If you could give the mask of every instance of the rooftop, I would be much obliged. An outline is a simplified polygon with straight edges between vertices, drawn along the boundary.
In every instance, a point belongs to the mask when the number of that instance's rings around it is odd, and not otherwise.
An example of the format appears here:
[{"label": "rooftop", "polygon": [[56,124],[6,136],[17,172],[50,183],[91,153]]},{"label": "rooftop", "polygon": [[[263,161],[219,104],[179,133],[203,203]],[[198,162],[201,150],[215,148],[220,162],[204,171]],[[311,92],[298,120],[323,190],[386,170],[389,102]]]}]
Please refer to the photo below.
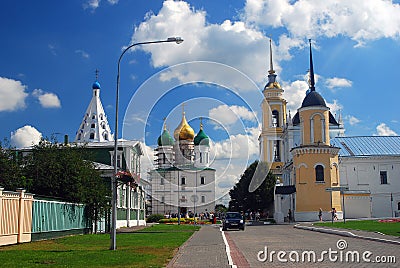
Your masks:
[{"label": "rooftop", "polygon": [[330,141],[332,145],[341,149],[339,152],[339,156],[350,157],[377,156],[400,156],[400,136],[356,136],[352,137],[336,137]]}]

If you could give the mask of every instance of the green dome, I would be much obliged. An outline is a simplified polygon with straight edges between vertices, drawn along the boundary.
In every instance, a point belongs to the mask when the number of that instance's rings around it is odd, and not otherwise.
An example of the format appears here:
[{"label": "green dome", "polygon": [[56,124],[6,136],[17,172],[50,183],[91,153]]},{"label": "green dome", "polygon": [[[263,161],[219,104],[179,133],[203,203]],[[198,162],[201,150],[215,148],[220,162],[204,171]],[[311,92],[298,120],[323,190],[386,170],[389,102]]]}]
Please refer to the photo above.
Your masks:
[{"label": "green dome", "polygon": [[157,140],[158,146],[173,146],[174,142],[172,137],[170,135],[168,131],[169,130],[164,129],[162,134],[161,135]]},{"label": "green dome", "polygon": [[204,132],[202,128],[200,130],[194,139],[194,145],[204,145],[209,146],[209,138]]}]

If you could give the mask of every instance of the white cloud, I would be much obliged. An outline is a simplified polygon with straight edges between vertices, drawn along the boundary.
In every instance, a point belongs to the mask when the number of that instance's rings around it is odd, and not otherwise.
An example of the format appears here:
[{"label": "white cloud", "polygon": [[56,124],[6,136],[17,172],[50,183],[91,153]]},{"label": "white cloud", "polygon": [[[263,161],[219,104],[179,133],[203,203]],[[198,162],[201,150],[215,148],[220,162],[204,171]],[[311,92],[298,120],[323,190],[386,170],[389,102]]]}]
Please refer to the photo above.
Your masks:
[{"label": "white cloud", "polygon": [[298,80],[295,81],[290,83],[284,82],[282,84],[284,91],[283,95],[286,100],[288,100],[287,109],[291,111],[293,117],[298,108],[300,108],[306,92],[308,88],[308,85],[306,81]]},{"label": "white cloud", "polygon": [[246,162],[249,158],[253,157],[259,153],[258,137],[260,133],[258,128],[252,128],[247,130],[247,134],[230,135],[228,139],[216,142],[212,145],[210,149],[212,154],[214,154],[216,159],[241,159]]},{"label": "white cloud", "polygon": [[100,3],[100,0],[89,0],[83,4],[83,8],[86,9],[90,9],[94,10],[98,8]]},{"label": "white cloud", "polygon": [[56,49],[55,45],[51,44],[48,44],[48,47],[52,55],[53,54],[55,56],[57,56]]},{"label": "white cloud", "polygon": [[362,45],[365,41],[383,38],[392,38],[397,39],[400,32],[400,5],[386,0],[357,0],[347,1],[327,0],[323,1],[303,0],[296,1],[288,0],[247,0],[245,6],[243,17],[247,22],[261,26],[271,26],[277,28],[285,27],[290,36],[299,37],[313,37],[324,36],[329,38],[341,35],[346,36],[357,42],[357,45]]},{"label": "white cloud", "polygon": [[229,127],[229,126],[234,124],[239,120],[241,119],[254,122],[257,120],[256,113],[249,110],[246,108],[247,107],[234,105],[230,106],[224,104],[210,110],[209,111],[209,118],[212,119],[221,124],[225,127]]},{"label": "white cloud", "polygon": [[80,50],[75,50],[75,53],[80,54],[82,57],[87,59],[90,58],[90,55],[86,52],[83,50],[78,49]]},{"label": "white cloud", "polygon": [[398,134],[394,131],[389,128],[385,123],[380,123],[376,128],[376,132],[378,136],[397,136]]},{"label": "white cloud", "polygon": [[27,125],[23,127],[22,127],[11,133],[11,144],[17,148],[29,147],[30,146],[35,145],[39,143],[42,137],[42,134],[35,128],[31,126]]},{"label": "white cloud", "polygon": [[60,108],[61,106],[60,100],[56,94],[52,93],[43,92],[43,90],[39,89],[35,89],[32,94],[35,97],[37,97],[40,103],[43,108]]},{"label": "white cloud", "polygon": [[333,103],[326,102],[326,105],[330,108],[330,112],[334,115],[339,113],[342,109],[343,111],[343,106],[337,101],[339,100],[334,100]]},{"label": "white cloud", "polygon": [[14,111],[18,109],[22,109],[26,107],[25,100],[28,95],[29,94],[25,92],[26,86],[19,81],[2,77],[0,77],[0,111]]},{"label": "white cloud", "polygon": [[[268,39],[264,36],[262,32],[248,26],[244,23],[240,21],[233,21],[227,20],[220,24],[211,24],[206,21],[207,13],[202,10],[196,10],[187,3],[183,1],[165,1],[160,11],[156,14],[150,13],[145,17],[145,21],[135,28],[135,31],[132,37],[132,42],[137,42],[143,40],[158,40],[172,36],[181,36],[185,41],[179,45],[173,44],[148,45],[140,46],[140,49],[150,53],[153,66],[157,67],[175,64],[190,61],[211,61],[225,64],[236,68],[244,73],[258,83],[265,81],[266,76],[268,48]],[[190,70],[178,78],[183,79],[188,77],[203,78],[201,70]],[[224,75],[216,72],[215,76]],[[276,59],[276,66],[279,67]],[[174,74],[175,78],[179,74]]]},{"label": "white cloud", "polygon": [[325,80],[326,86],[330,89],[337,88],[337,87],[341,88],[346,87],[351,87],[352,85],[352,81],[349,80],[344,78],[339,78],[335,77],[333,78],[329,78]]},{"label": "white cloud", "polygon": [[358,124],[360,121],[359,119],[353,116],[349,115],[344,118],[349,121],[349,124],[353,126],[354,125]]}]

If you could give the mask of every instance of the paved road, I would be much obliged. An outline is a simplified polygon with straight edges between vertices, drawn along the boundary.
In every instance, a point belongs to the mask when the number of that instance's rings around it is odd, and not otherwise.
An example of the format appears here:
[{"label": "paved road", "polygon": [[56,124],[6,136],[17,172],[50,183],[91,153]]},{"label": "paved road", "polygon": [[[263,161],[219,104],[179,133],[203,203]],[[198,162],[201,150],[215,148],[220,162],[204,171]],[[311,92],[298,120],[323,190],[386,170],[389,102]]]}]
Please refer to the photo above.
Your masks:
[{"label": "paved road", "polygon": [[[169,263],[168,267],[297,267],[399,267],[400,259],[400,245],[392,244],[317,232],[293,228],[293,225],[275,225],[247,226],[245,231],[230,230],[222,233],[218,225],[204,226],[191,237],[179,250],[173,260]],[[397,263],[375,263],[376,257],[386,258],[388,260],[394,256]],[[364,232],[358,232],[359,235],[380,236]],[[366,259],[371,261],[370,263],[363,261],[363,253]],[[389,237],[389,239],[400,241],[397,237]],[[287,262],[281,262],[278,258],[279,253],[281,258]],[[356,262],[358,254],[359,262]],[[314,258],[313,253],[315,253],[315,263]]]},{"label": "paved road", "polygon": [[[229,231],[225,233],[234,243],[247,261],[250,267],[399,267],[400,259],[400,246],[378,242],[340,236],[296,229],[291,225],[271,225],[269,226],[247,226],[246,231]],[[398,264],[367,263],[362,260],[362,254],[367,251],[371,251],[371,255],[366,255],[367,259],[374,261],[376,256],[395,256]],[[317,262],[308,262],[308,254],[305,255],[306,262],[301,262],[302,254],[313,251],[315,252]],[[346,262],[346,254],[348,254],[348,259],[352,260],[351,251],[356,255],[355,251],[359,252],[360,262]],[[267,259],[263,262],[258,260],[258,256],[259,251],[267,252]],[[331,259],[339,258],[334,262],[330,261],[329,252],[323,255],[323,262],[318,262],[323,251],[329,251],[331,248]],[[280,257],[287,260],[287,263],[278,261],[277,253],[281,251],[287,252]],[[290,257],[295,260],[298,253],[300,262],[292,261],[288,258]],[[340,245],[340,250],[337,246],[338,240],[345,240]],[[266,256],[262,252],[259,257],[262,261]],[[348,244],[346,248],[342,249],[344,244]],[[275,251],[271,258],[271,251]],[[342,255],[342,261],[340,261],[340,255]]]}]

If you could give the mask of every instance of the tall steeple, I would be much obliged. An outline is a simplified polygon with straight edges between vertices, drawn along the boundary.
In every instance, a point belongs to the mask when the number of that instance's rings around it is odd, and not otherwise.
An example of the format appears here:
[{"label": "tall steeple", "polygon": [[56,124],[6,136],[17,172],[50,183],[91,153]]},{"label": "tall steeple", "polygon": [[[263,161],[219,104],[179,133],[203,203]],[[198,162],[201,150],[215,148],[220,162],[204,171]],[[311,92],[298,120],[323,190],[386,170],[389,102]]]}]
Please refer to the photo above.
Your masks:
[{"label": "tall steeple", "polygon": [[104,142],[113,140],[113,136],[105,113],[100,99],[100,91],[101,87],[98,81],[98,70],[96,70],[96,80],[92,86],[93,93],[92,98],[87,108],[79,128],[76,134],[75,142]]},{"label": "tall steeple", "polygon": [[311,91],[315,91],[315,85],[314,72],[313,65],[312,52],[311,43],[311,39],[309,39],[310,49],[310,89]]},{"label": "tall steeple", "polygon": [[276,88],[277,89],[281,89],[280,83],[276,82],[276,76],[277,76],[274,69],[273,68],[272,48],[272,41],[270,38],[269,43],[270,57],[270,69],[268,72],[268,82],[264,89],[263,90]]}]

